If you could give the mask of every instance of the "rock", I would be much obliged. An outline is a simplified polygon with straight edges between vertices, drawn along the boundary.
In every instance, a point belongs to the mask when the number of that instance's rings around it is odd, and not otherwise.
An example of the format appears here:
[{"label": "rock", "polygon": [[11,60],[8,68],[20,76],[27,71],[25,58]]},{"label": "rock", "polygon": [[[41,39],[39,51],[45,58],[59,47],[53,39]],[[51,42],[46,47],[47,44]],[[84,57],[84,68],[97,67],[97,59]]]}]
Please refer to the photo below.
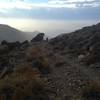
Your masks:
[{"label": "rock", "polygon": [[34,37],[31,41],[32,42],[38,42],[43,41],[45,33],[44,35],[44,33],[40,33]]},{"label": "rock", "polygon": [[0,74],[0,79],[4,77],[6,75],[8,68],[6,66]]},{"label": "rock", "polygon": [[60,62],[56,63],[55,67],[59,68],[60,67],[64,66],[65,64],[65,62]]},{"label": "rock", "polygon": [[0,45],[0,54],[3,54],[8,52],[8,46],[6,45]]},{"label": "rock", "polygon": [[36,59],[37,60],[33,60],[32,65],[32,67],[39,70],[42,74],[46,74],[50,73],[50,69],[49,66],[46,66],[41,63],[43,62],[40,62],[40,61]]},{"label": "rock", "polygon": [[17,42],[8,43],[8,46],[9,50],[18,49],[20,48],[21,44],[19,41],[15,41]]},{"label": "rock", "polygon": [[24,45],[29,45],[29,41],[27,40],[26,40],[20,44]]},{"label": "rock", "polygon": [[20,49],[23,50],[29,46],[29,41],[27,40],[23,42],[22,41]]},{"label": "rock", "polygon": [[81,54],[79,55],[78,56],[78,61],[82,61],[84,59],[85,55]]},{"label": "rock", "polygon": [[1,45],[7,45],[9,43],[5,40],[3,40],[2,42],[1,40]]},{"label": "rock", "polygon": [[46,41],[47,43],[49,40],[47,36]]}]

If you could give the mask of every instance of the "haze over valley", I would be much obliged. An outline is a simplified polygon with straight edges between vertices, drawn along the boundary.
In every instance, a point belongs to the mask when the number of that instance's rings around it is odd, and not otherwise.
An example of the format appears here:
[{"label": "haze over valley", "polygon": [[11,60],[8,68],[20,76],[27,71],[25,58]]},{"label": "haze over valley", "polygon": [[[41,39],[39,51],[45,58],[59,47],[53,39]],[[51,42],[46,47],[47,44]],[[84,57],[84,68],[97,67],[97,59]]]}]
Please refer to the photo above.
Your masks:
[{"label": "haze over valley", "polygon": [[[78,29],[81,29],[83,27],[92,25],[97,23],[99,21],[78,21],[77,19],[77,21],[57,20],[44,20],[30,19],[31,20],[27,19],[15,19],[5,18],[1,18],[0,20],[1,26],[2,24],[7,25],[20,31],[22,31],[22,34],[25,35],[24,38],[29,40],[39,32],[44,32],[46,36],[46,37],[51,38],[64,33],[69,33],[74,31]],[[5,34],[0,34],[0,35],[4,35]],[[10,37],[7,38],[11,38],[12,37]],[[6,31],[8,31],[7,29]],[[4,36],[6,37],[8,36]],[[4,38],[6,39],[8,39],[6,38]]]}]

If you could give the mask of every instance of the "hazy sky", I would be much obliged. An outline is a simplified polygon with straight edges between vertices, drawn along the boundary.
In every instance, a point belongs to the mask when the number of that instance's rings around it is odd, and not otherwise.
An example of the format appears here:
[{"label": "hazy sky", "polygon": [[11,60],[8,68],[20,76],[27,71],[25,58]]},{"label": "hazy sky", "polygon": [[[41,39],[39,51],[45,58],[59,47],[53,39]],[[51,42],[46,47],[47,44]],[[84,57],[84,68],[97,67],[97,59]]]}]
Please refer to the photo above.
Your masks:
[{"label": "hazy sky", "polygon": [[36,31],[34,30],[44,31],[50,34],[51,33],[55,33],[55,34],[59,32],[60,33],[73,31],[74,30],[80,28],[80,27],[89,25],[94,24],[100,21],[100,0],[0,0],[0,23],[7,24],[19,29],[26,31]]}]

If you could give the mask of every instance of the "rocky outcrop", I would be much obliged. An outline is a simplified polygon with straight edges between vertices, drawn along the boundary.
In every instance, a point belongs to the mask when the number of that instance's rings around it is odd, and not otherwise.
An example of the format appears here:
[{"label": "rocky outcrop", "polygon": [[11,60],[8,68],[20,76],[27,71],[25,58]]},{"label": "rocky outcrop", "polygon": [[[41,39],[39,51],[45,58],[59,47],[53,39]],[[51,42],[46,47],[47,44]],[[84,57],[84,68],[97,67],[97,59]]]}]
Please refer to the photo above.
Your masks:
[{"label": "rocky outcrop", "polygon": [[40,33],[34,37],[31,41],[32,42],[38,42],[43,41],[45,33],[44,35],[44,33]]}]

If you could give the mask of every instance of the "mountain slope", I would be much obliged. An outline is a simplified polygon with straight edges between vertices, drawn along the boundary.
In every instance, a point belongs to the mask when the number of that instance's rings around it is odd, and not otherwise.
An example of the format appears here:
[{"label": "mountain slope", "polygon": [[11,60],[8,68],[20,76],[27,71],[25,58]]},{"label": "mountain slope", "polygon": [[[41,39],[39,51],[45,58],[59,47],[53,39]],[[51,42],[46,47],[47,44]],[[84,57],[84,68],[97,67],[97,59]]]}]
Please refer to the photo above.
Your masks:
[{"label": "mountain slope", "polygon": [[97,45],[100,41],[100,23],[98,24],[92,26],[86,27],[85,27],[81,29],[74,32],[68,34],[64,34],[56,37],[51,40],[50,43],[54,45],[60,45],[62,46],[58,46],[63,48],[65,47],[68,47],[70,51],[71,50],[84,50],[82,49],[87,50],[93,46]]},{"label": "mountain slope", "polygon": [[20,31],[7,25],[0,24],[0,41],[4,40],[12,42],[10,41],[21,41],[26,39],[23,33],[23,32]]},{"label": "mountain slope", "polygon": [[82,61],[89,65],[96,64],[97,64],[98,65],[94,67],[99,67],[99,64],[96,63],[99,63],[100,61],[100,51],[99,53],[100,49],[100,23],[98,23],[98,24],[86,27],[83,28],[74,32],[68,34],[64,34],[56,37],[51,40],[50,39],[50,43],[55,47],[53,48],[57,48],[59,50],[65,50],[70,53],[72,53],[76,56],[80,58],[81,57],[83,58]]}]

